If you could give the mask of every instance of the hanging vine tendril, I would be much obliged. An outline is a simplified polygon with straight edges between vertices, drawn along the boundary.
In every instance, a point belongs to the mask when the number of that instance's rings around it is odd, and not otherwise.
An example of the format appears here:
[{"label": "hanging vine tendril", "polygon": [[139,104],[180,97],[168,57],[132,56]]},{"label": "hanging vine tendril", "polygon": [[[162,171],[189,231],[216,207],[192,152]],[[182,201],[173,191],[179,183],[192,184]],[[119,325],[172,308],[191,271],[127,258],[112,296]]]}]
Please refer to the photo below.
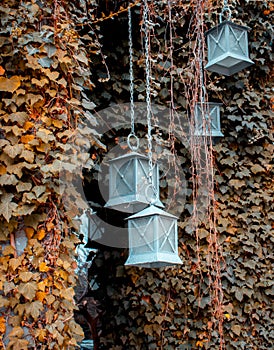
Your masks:
[{"label": "hanging vine tendril", "polygon": [[147,124],[148,132],[147,130],[148,146],[149,170],[149,181],[150,187],[153,187],[152,189],[155,195],[155,198],[157,198],[157,189],[152,185],[153,169],[152,141],[152,137],[151,132],[152,132],[151,121],[151,106],[150,85],[151,75],[150,64],[150,60],[149,27],[148,19],[149,13],[149,9],[148,5],[147,0],[144,0],[143,21],[144,38],[145,56],[145,67],[146,89],[146,94]]},{"label": "hanging vine tendril", "polygon": [[209,287],[212,310],[212,319],[217,321],[217,325],[220,341],[220,350],[224,348],[223,325],[223,293],[221,279],[221,273],[223,261],[221,247],[218,239],[216,202],[214,192],[214,160],[212,142],[211,137],[205,136],[203,137],[195,135],[195,107],[196,103],[200,103],[203,122],[203,130],[210,130],[210,120],[206,117],[208,114],[207,105],[208,97],[206,89],[206,75],[203,66],[205,54],[204,15],[205,10],[208,6],[207,0],[193,0],[193,9],[195,9],[189,29],[189,38],[192,43],[191,52],[191,70],[193,73],[193,81],[189,83],[187,91],[188,101],[190,113],[190,132],[191,136],[190,143],[192,163],[193,201],[192,226],[196,237],[197,265],[198,269],[202,267],[201,252],[199,233],[201,228],[205,227],[209,233],[207,251],[207,273],[205,277],[203,270],[200,271],[200,286],[206,277],[209,280]]}]

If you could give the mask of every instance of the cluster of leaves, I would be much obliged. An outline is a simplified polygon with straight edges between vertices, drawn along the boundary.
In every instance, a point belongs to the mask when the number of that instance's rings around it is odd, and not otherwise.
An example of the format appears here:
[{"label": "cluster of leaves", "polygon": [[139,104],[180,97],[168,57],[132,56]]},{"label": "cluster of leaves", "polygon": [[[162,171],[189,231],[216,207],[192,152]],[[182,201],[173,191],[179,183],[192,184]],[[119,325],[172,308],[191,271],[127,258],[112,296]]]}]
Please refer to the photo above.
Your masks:
[{"label": "cluster of leaves", "polygon": [[[74,288],[77,281],[75,255],[75,248],[79,241],[76,230],[77,224],[72,220],[86,205],[72,185],[73,180],[83,165],[89,167],[93,162],[87,162],[89,157],[88,150],[91,144],[98,143],[95,129],[96,121],[91,112],[95,105],[86,97],[86,91],[91,90],[93,86],[86,46],[92,47],[96,55],[99,46],[93,31],[83,25],[88,22],[87,5],[91,11],[95,9],[91,1],[81,5],[68,2],[46,1],[26,1],[20,2],[9,0],[0,3],[0,45],[1,49],[0,68],[0,89],[1,93],[0,112],[0,237],[1,244],[0,291],[0,347],[8,349],[64,349],[75,348],[83,336],[83,331],[73,318],[74,312],[77,308],[74,298]],[[86,32],[80,37],[81,30]]]},{"label": "cluster of leaves", "polygon": [[[256,65],[230,77],[224,77],[210,72],[207,76],[207,87],[210,100],[222,102],[222,130],[225,136],[214,148],[216,193],[218,219],[216,223],[224,259],[222,269],[223,305],[225,349],[268,349],[273,343],[273,247],[273,103],[270,96],[273,88],[272,66],[273,12],[265,1],[231,1],[233,21],[250,26],[249,40],[250,56]],[[192,204],[189,197],[179,221],[179,252],[184,263],[182,267],[172,269],[150,270],[123,267],[127,252],[101,248],[93,263],[92,271],[98,278],[99,290],[95,293],[105,313],[102,317],[103,333],[101,339],[102,349],[220,349],[220,340],[211,311],[212,302],[209,291],[211,287],[209,277],[211,272],[207,263],[208,244],[210,240],[210,229],[205,221],[198,232],[200,243],[198,252],[196,248],[196,238],[192,232],[188,210]],[[171,73],[174,77],[173,94],[176,107],[184,117],[187,105],[186,92],[194,76],[189,64],[192,44],[189,40],[188,30],[193,11],[198,2],[177,2],[172,8],[174,38],[173,43],[173,66],[168,48],[167,29],[169,22],[167,7],[163,1],[155,1],[151,5],[151,18],[153,34],[151,38],[152,89],[153,103],[169,105]],[[126,32],[126,16],[116,21],[103,23],[101,32],[104,36],[103,52],[108,56],[107,63],[111,75],[108,83],[96,86],[94,99],[99,106],[104,107],[112,102],[128,101],[128,52]],[[135,82],[136,100],[145,101],[143,48],[138,39],[140,35],[140,10],[138,6],[135,10],[134,30],[135,38]],[[208,1],[208,11],[205,24],[208,30],[218,21],[220,9],[216,1]],[[114,30],[119,33],[119,43],[111,41],[109,36]],[[95,73],[99,76],[103,74],[100,65],[94,65]],[[179,144],[177,153],[189,157]],[[117,60],[121,63],[117,68]]]}]

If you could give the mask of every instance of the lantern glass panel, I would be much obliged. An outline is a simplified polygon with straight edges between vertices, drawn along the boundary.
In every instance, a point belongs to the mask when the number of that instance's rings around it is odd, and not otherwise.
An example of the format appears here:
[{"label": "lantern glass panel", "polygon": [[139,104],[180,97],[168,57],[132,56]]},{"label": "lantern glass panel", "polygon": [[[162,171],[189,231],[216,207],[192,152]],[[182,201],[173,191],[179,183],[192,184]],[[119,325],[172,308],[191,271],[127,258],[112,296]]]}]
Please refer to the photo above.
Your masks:
[{"label": "lantern glass panel", "polygon": [[148,252],[153,252],[155,248],[154,245],[154,222],[153,217],[146,217],[144,218],[140,218],[130,222],[129,225],[131,231],[130,238],[130,245],[132,248],[132,252],[135,254],[140,254]]},{"label": "lantern glass panel", "polygon": [[177,251],[177,242],[174,240],[177,240],[177,234],[174,235],[174,232],[176,232],[176,228],[175,226],[176,222],[167,218],[163,218],[159,217],[159,250],[162,252],[167,252],[176,253]]},{"label": "lantern glass panel", "polygon": [[247,32],[233,27],[228,27],[228,35],[229,45],[230,51],[240,56],[248,56],[248,52],[246,42],[247,44]]},{"label": "lantern glass panel", "polygon": [[111,196],[116,196],[120,195],[122,196],[128,194],[133,194],[135,190],[135,186],[134,175],[136,168],[136,161],[137,160],[134,159],[130,160],[124,164],[123,163],[113,164],[113,168],[112,171],[116,173],[116,183],[111,190],[112,191]]}]

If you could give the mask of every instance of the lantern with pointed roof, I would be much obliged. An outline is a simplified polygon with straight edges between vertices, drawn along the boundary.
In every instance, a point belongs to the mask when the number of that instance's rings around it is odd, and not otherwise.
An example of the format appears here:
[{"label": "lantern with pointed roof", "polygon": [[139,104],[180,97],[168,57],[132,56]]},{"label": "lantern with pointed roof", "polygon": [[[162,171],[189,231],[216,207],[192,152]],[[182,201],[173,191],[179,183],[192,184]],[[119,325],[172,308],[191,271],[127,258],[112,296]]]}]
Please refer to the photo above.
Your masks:
[{"label": "lantern with pointed roof", "polygon": [[174,215],[167,213],[161,209],[153,205],[152,205],[142,211],[133,215],[128,218],[129,244],[129,256],[125,264],[126,265],[151,268],[157,268],[171,266],[178,264],[182,264],[182,262],[178,255],[178,248],[177,219]]},{"label": "lantern with pointed roof", "polygon": [[[228,76],[232,75],[240,71],[253,64],[249,57],[248,44],[248,33],[249,27],[236,24],[230,21],[231,15],[231,9],[226,5],[227,1],[225,0],[225,4],[220,15],[220,24],[209,30],[205,34],[207,39],[208,53],[208,62],[205,67],[207,70]],[[222,22],[222,17],[226,12],[228,13],[227,20]]]},{"label": "lantern with pointed roof", "polygon": [[203,102],[201,103],[196,103],[195,108],[195,128],[194,132],[195,136],[202,136],[215,138],[224,137],[223,133],[221,132],[220,113],[220,108],[221,104],[213,102]]}]

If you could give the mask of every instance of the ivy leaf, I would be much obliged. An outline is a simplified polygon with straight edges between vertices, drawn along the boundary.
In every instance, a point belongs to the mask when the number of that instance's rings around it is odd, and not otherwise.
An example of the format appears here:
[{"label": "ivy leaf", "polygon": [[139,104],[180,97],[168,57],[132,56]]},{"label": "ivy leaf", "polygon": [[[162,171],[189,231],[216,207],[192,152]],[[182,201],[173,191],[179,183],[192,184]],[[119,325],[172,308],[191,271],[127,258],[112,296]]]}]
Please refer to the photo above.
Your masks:
[{"label": "ivy leaf", "polygon": [[13,340],[10,340],[9,345],[9,349],[18,350],[28,350],[28,346],[29,342],[27,340],[23,339],[17,339],[17,338]]},{"label": "ivy leaf", "polygon": [[17,207],[17,211],[16,209],[15,213],[17,216],[28,215],[32,213],[36,208],[36,206],[34,205],[30,205],[27,204],[23,205],[19,207]]},{"label": "ivy leaf", "polygon": [[0,206],[0,215],[3,215],[5,219],[9,222],[10,218],[11,218],[13,213],[16,209],[17,208],[17,204],[13,202],[12,203],[13,196],[14,198],[13,194],[9,193],[4,193],[2,196]]},{"label": "ivy leaf", "polygon": [[0,77],[0,91],[12,92],[12,93],[17,90],[20,86],[21,84],[21,80],[19,76],[14,76],[10,78]]},{"label": "ivy leaf", "polygon": [[9,261],[9,265],[13,270],[14,271],[21,265],[23,258],[24,260],[24,255],[22,255],[17,258],[11,258]]},{"label": "ivy leaf", "polygon": [[44,310],[43,309],[43,305],[41,301],[37,300],[28,305],[28,307],[26,307],[26,313],[30,315],[36,320],[38,319],[40,315],[40,311]]},{"label": "ivy leaf", "polygon": [[0,319],[0,334],[5,334],[6,330],[6,320],[4,316],[1,316]]},{"label": "ivy leaf", "polygon": [[15,337],[19,338],[23,337],[24,333],[24,332],[23,328],[22,328],[18,326],[16,327],[12,327],[14,328],[10,331],[9,336],[10,337]]},{"label": "ivy leaf", "polygon": [[229,181],[229,185],[235,187],[237,189],[238,189],[246,185],[245,181],[243,180],[233,179]]},{"label": "ivy leaf", "polygon": [[251,172],[254,174],[256,174],[260,173],[265,172],[265,169],[261,166],[258,164],[253,165],[251,168]]},{"label": "ivy leaf", "polygon": [[159,324],[160,324],[165,320],[165,316],[159,315],[155,317],[155,321]]},{"label": "ivy leaf", "polygon": [[0,296],[0,308],[7,307],[8,307],[10,303],[9,300],[1,295]]},{"label": "ivy leaf", "polygon": [[10,291],[14,290],[15,286],[16,285],[12,282],[9,282],[5,281],[4,284],[4,292],[6,296]]},{"label": "ivy leaf", "polygon": [[8,145],[3,149],[5,153],[9,155],[9,157],[11,157],[13,159],[17,156],[21,154],[21,153],[24,148],[25,147],[21,144],[18,144],[14,145]]},{"label": "ivy leaf", "polygon": [[18,292],[23,295],[26,299],[30,300],[30,301],[34,299],[36,292],[38,288],[37,283],[35,282],[28,282],[26,283],[21,283],[18,287]]},{"label": "ivy leaf", "polygon": [[35,156],[34,152],[27,150],[23,150],[23,151],[20,156],[20,157],[25,159],[27,162],[32,163],[34,162],[34,158]]},{"label": "ivy leaf", "polygon": [[75,293],[73,288],[69,287],[70,288],[62,289],[60,291],[60,296],[65,299],[69,301],[73,301]]},{"label": "ivy leaf", "polygon": [[5,174],[0,177],[0,185],[4,186],[5,185],[17,185],[19,180],[18,180],[16,176],[12,174]]},{"label": "ivy leaf", "polygon": [[34,274],[32,272],[26,271],[24,272],[20,272],[19,275],[20,280],[24,281],[22,282],[27,282],[31,279],[33,278]]},{"label": "ivy leaf", "polygon": [[17,184],[16,189],[19,192],[26,192],[30,191],[31,187],[32,189],[32,184],[28,182],[23,182],[21,181]]},{"label": "ivy leaf", "polygon": [[151,324],[147,325],[145,325],[144,328],[144,333],[150,336],[153,336],[153,325]]},{"label": "ivy leaf", "polygon": [[231,328],[231,330],[234,331],[232,332],[238,336],[240,335],[242,327],[239,325],[233,325]]}]

